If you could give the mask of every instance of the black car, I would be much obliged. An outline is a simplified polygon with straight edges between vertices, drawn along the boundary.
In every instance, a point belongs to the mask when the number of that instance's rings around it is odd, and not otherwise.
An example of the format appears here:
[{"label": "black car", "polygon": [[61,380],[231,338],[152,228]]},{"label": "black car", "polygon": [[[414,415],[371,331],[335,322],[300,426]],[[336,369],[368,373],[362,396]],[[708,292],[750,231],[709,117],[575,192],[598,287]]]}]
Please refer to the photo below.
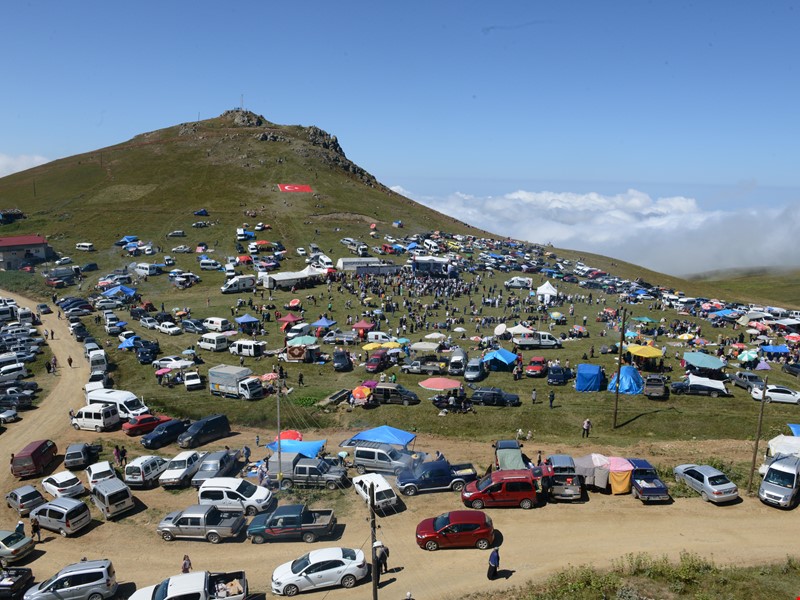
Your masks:
[{"label": "black car", "polygon": [[158,352],[151,348],[140,348],[142,347],[136,349],[136,356],[139,363],[145,365],[149,365],[157,359]]},{"label": "black car", "polygon": [[786,373],[800,378],[800,363],[796,363],[788,364],[788,363],[783,365],[781,370]]},{"label": "black car", "polygon": [[84,327],[80,327],[73,330],[75,339],[79,342],[84,342],[89,335],[88,330]]},{"label": "black car", "polygon": [[180,435],[186,431],[190,425],[189,420],[183,420],[173,419],[173,420],[160,424],[151,432],[143,436],[140,441],[145,448],[152,449],[160,448],[176,441]]},{"label": "black car", "polygon": [[349,371],[353,369],[353,364],[348,351],[344,350],[336,350],[333,354],[333,367],[335,371],[340,372]]},{"label": "black car", "polygon": [[134,341],[133,347],[137,349],[142,348],[149,349],[157,353],[160,352],[160,343],[156,340],[150,340],[139,338]]},{"label": "black car", "polygon": [[153,315],[153,317],[159,324],[167,321],[171,322],[175,322],[175,318],[170,313],[166,312],[158,312]]},{"label": "black car", "polygon": [[479,404],[489,406],[520,406],[521,404],[519,396],[515,394],[505,392],[499,388],[493,387],[488,387],[484,388],[479,388],[474,391],[470,401],[474,404]]},{"label": "black car", "polygon": [[208,330],[203,324],[202,320],[196,319],[185,319],[180,323],[185,332],[190,333],[202,334],[207,332]]},{"label": "black car", "polygon": [[568,369],[559,365],[554,365],[548,368],[547,383],[550,385],[566,385],[571,380],[573,375],[570,369]]},{"label": "black car", "polygon": [[149,316],[148,311],[143,308],[139,307],[132,307],[130,310],[130,315],[131,319],[139,320],[143,317]]},{"label": "black car", "polygon": [[731,394],[717,387],[696,383],[690,384],[689,381],[679,381],[671,384],[671,393],[678,395],[682,394],[691,395],[703,395],[715,398],[721,396],[730,396]]},{"label": "black car", "polygon": [[0,391],[6,390],[10,388],[14,388],[19,389],[24,391],[29,390],[35,392],[39,390],[39,386],[37,382],[33,380],[14,380],[12,381],[0,382]]},{"label": "black car", "polygon": [[6,408],[23,409],[29,409],[32,405],[32,396],[22,393],[11,393],[7,392],[0,395],[0,407]]},{"label": "black car", "polygon": [[80,267],[81,272],[88,272],[97,271],[98,267],[97,263],[88,263]]}]

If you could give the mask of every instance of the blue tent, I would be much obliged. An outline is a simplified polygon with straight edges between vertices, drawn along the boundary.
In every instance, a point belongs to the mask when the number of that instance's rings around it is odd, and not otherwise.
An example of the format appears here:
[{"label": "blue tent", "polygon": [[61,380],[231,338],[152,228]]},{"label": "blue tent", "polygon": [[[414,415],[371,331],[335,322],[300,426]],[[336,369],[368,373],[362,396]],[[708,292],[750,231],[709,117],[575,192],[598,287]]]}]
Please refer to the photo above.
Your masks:
[{"label": "blue tent", "polygon": [[575,386],[576,391],[582,392],[589,391],[600,391],[603,378],[602,368],[598,365],[590,364],[579,364],[577,368]]},{"label": "blue tent", "polygon": [[390,426],[384,425],[369,430],[363,431],[353,436],[352,440],[360,440],[377,442],[397,445],[406,446],[416,438],[416,434],[410,433]]},{"label": "blue tent", "polygon": [[260,320],[248,314],[243,315],[243,316],[235,318],[236,323],[241,324],[256,323]]},{"label": "blue tent", "polygon": [[407,249],[408,250],[412,250],[420,246],[416,243],[418,242],[412,242],[408,244]]},{"label": "blue tent", "polygon": [[517,355],[503,348],[487,353],[481,360],[483,362],[488,362],[491,370],[510,370],[517,359]]},{"label": "blue tent", "polygon": [[123,342],[118,345],[118,349],[126,349],[133,348],[135,341],[140,339],[140,336],[136,335],[125,339]]},{"label": "blue tent", "polygon": [[119,285],[111,288],[100,294],[105,297],[117,296],[118,295],[132,296],[136,293],[136,289],[126,287],[126,286]]},{"label": "blue tent", "polygon": [[761,351],[769,353],[788,353],[789,351],[788,346],[784,344],[785,345],[765,345],[760,347]]},{"label": "blue tent", "polygon": [[700,352],[685,352],[683,358],[687,363],[698,368],[703,368],[715,370],[720,369],[724,366],[724,363],[719,359],[711,355]]},{"label": "blue tent", "polygon": [[311,324],[313,327],[317,327],[328,328],[337,323],[336,321],[332,320],[323,317]]},{"label": "blue tent", "polygon": [[[629,365],[621,366],[619,392],[623,394],[642,394],[644,383],[638,371],[635,367]],[[608,385],[608,391],[616,392],[616,388],[617,374],[615,373]]]},{"label": "blue tent", "polygon": [[[316,458],[328,440],[310,441],[281,440],[281,452],[294,453],[298,453],[309,458]],[[277,440],[266,447],[276,453],[278,446]]]}]

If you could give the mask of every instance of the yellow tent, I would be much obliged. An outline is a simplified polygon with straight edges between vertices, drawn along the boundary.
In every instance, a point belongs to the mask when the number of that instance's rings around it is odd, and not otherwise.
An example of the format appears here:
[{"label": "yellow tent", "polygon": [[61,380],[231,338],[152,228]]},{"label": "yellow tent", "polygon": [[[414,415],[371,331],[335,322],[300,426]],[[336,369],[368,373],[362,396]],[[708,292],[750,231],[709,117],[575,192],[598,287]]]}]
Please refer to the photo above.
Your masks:
[{"label": "yellow tent", "polygon": [[637,345],[633,344],[626,348],[627,352],[635,356],[646,358],[659,358],[663,356],[661,350],[652,346],[644,345]]}]

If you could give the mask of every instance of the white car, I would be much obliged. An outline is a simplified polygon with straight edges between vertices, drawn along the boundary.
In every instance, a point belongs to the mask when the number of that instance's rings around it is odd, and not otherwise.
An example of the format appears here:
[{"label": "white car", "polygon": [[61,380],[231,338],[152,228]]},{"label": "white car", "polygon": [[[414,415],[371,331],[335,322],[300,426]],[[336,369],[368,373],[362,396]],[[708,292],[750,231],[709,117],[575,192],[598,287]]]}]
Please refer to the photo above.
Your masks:
[{"label": "white car", "polygon": [[42,480],[42,486],[45,491],[54,497],[77,497],[84,493],[85,489],[83,485],[74,474],[68,471],[60,471]]},{"label": "white car", "polygon": [[65,256],[65,257],[60,258],[55,261],[55,265],[66,265],[72,263],[72,259],[69,257]]},{"label": "white car", "polygon": [[191,253],[192,249],[189,247],[185,245],[182,245],[175,247],[170,250],[174,253]]},{"label": "white car", "polygon": [[78,316],[76,317],[86,316],[91,314],[90,310],[83,308],[76,307],[65,311],[64,315],[67,317]]},{"label": "white car", "polygon": [[151,330],[157,329],[159,325],[158,321],[151,317],[142,317],[139,322],[144,327]]},{"label": "white car", "polygon": [[197,372],[188,372],[184,374],[184,384],[186,390],[202,389],[204,386],[200,374]]},{"label": "white car", "polygon": [[164,321],[158,325],[157,330],[162,333],[172,336],[173,335],[179,335],[182,333],[182,329],[172,322],[168,321]]},{"label": "white car", "polygon": [[108,309],[113,309],[118,308],[123,304],[118,300],[107,298],[102,298],[97,300],[94,304],[95,309],[99,310]]},{"label": "white car", "polygon": [[[775,385],[768,385],[766,393],[767,400],[772,402],[794,404],[800,404],[800,392],[791,389],[783,386]],[[752,389],[751,394],[752,398],[757,401],[762,400],[764,392],[763,388],[757,387]]]},{"label": "white car", "polygon": [[272,577],[272,590],[274,594],[280,595],[293,596],[302,591],[341,585],[346,588],[353,588],[358,581],[366,577],[369,572],[363,551],[356,549],[334,547],[312,551],[293,561],[282,564],[274,570]]},{"label": "white car", "polygon": [[184,369],[194,366],[194,362],[178,356],[172,355],[173,356],[168,356],[155,360],[151,363],[153,367],[159,368]]},{"label": "white car", "polygon": [[298,256],[306,256],[307,254],[306,249],[302,247],[298,247],[296,250],[296,252]]},{"label": "white car", "polygon": [[200,453],[196,451],[190,450],[180,453],[170,460],[165,470],[159,477],[159,484],[164,487],[184,487],[189,485],[193,476],[197,471],[200,465],[202,457],[207,453]]},{"label": "white car", "polygon": [[260,222],[254,227],[255,231],[263,231],[266,229],[266,225],[264,223]]},{"label": "white car", "polygon": [[106,480],[112,479],[118,476],[109,461],[102,461],[91,465],[86,469],[86,473],[90,491],[92,491],[97,483]]}]

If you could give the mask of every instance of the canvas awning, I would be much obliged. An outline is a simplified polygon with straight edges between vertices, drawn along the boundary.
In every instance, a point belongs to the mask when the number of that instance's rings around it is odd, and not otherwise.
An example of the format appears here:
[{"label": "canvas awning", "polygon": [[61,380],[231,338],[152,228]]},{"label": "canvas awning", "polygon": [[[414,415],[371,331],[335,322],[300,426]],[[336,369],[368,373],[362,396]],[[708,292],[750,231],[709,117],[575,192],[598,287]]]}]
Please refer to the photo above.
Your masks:
[{"label": "canvas awning", "polygon": [[693,366],[700,368],[713,369],[711,370],[721,369],[724,365],[723,361],[711,355],[700,352],[685,352],[683,356],[684,361]]}]

